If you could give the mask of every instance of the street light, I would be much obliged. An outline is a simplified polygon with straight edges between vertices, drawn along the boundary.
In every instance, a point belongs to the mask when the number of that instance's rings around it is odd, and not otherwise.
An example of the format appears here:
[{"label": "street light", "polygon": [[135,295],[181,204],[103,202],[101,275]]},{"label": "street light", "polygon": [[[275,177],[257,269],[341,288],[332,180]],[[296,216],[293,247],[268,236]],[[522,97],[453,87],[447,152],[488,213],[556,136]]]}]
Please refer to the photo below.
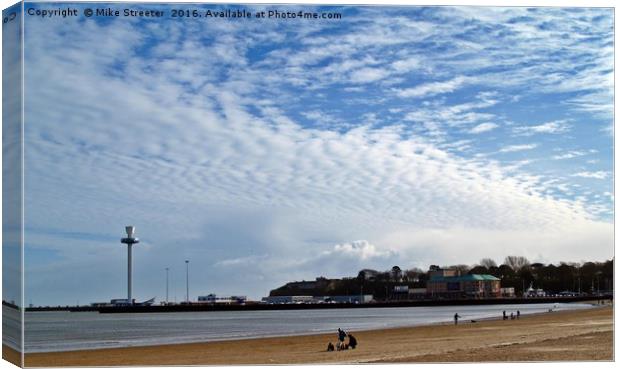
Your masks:
[{"label": "street light", "polygon": [[190,300],[189,295],[189,260],[185,260],[186,266],[186,301],[189,305]]}]

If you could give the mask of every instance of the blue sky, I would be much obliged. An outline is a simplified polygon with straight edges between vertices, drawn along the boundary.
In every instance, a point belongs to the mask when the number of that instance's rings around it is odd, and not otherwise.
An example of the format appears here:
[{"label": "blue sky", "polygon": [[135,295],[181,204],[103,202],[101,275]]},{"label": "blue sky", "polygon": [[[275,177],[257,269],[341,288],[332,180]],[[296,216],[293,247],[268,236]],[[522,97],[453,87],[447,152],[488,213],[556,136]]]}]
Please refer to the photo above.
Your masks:
[{"label": "blue sky", "polygon": [[[613,12],[609,9],[441,7],[289,7],[293,10],[341,12],[342,20],[211,20],[63,19],[26,18],[26,175],[26,301],[36,305],[99,301],[125,296],[126,251],[119,241],[126,223],[135,225],[142,242],[134,251],[134,295],[139,299],[165,296],[165,267],[171,268],[171,298],[184,299],[184,259],[190,259],[191,297],[207,294],[245,294],[256,299],[289,280],[351,276],[364,267],[381,269],[476,263],[486,256],[501,262],[506,255],[521,255],[538,262],[604,260],[613,256]],[[224,7],[204,4],[201,9]],[[257,11],[265,7],[241,7]]]}]

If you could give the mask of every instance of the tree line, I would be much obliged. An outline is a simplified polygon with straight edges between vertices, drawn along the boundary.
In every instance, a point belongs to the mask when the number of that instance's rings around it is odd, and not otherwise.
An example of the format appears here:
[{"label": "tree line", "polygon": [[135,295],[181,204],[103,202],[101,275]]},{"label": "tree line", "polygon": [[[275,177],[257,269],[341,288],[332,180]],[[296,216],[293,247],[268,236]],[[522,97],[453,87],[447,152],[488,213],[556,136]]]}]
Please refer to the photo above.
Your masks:
[{"label": "tree line", "polygon": [[[595,294],[613,291],[613,259],[602,262],[562,262],[557,264],[530,263],[527,258],[520,256],[507,256],[502,264],[498,265],[495,261],[489,258],[484,258],[474,265],[461,264],[457,265],[441,266],[445,269],[455,269],[460,275],[473,274],[487,274],[495,276],[501,280],[501,287],[513,287],[516,295],[521,296],[530,286],[535,289],[541,289],[548,294],[559,294],[563,292]],[[270,292],[271,296],[282,295],[339,295],[372,294],[376,300],[404,299],[408,297],[398,292],[396,286],[406,286],[410,289],[415,288],[425,288],[429,277],[429,273],[418,268],[402,269],[398,266],[394,266],[390,269],[385,271],[366,269],[359,271],[357,277],[347,277],[340,279],[329,279],[322,277],[318,278],[313,288],[301,288],[295,283],[289,283]]]},{"label": "tree line", "polygon": [[514,287],[518,295],[531,286],[536,289],[541,289],[550,294],[556,294],[567,291],[581,293],[595,294],[595,293],[613,290],[613,259],[603,262],[586,262],[582,263],[562,262],[558,265],[538,263],[530,263],[525,257],[507,256],[503,264],[497,266],[491,259],[483,259],[480,264],[473,267],[467,272],[471,274],[491,274],[501,279],[502,287]]}]

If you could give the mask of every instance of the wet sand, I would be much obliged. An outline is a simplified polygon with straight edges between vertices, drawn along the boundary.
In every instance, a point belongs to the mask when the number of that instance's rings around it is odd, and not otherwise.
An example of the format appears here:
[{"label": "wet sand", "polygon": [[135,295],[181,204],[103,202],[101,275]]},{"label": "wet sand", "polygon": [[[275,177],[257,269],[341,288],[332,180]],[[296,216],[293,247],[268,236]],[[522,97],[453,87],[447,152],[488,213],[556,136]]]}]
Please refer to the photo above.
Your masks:
[{"label": "wet sand", "polygon": [[522,316],[520,320],[490,320],[473,323],[463,322],[457,326],[448,324],[354,332],[359,344],[358,349],[335,352],[325,352],[328,342],[336,342],[336,333],[304,336],[251,339],[215,342],[89,350],[64,352],[25,354],[25,366],[103,366],[126,365],[188,365],[350,363],[509,361],[613,360],[613,309],[608,306],[584,310],[556,312],[527,316]]}]

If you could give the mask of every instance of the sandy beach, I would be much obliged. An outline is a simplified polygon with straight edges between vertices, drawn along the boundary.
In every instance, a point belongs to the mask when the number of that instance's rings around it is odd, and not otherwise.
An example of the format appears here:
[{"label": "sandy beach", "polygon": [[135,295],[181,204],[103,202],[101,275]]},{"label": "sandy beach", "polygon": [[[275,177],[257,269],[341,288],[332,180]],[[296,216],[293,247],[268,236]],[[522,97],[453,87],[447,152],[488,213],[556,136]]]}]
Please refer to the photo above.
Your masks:
[{"label": "sandy beach", "polygon": [[326,352],[327,342],[336,342],[336,334],[326,334],[290,337],[265,338],[215,342],[45,353],[32,353],[25,356],[25,366],[103,366],[126,365],[188,365],[265,364],[429,362],[512,361],[613,360],[613,310],[610,305],[587,310],[554,312],[522,317],[518,320],[491,320],[475,322],[463,322],[457,326],[448,324],[354,332],[359,344],[358,349],[335,352]]}]

